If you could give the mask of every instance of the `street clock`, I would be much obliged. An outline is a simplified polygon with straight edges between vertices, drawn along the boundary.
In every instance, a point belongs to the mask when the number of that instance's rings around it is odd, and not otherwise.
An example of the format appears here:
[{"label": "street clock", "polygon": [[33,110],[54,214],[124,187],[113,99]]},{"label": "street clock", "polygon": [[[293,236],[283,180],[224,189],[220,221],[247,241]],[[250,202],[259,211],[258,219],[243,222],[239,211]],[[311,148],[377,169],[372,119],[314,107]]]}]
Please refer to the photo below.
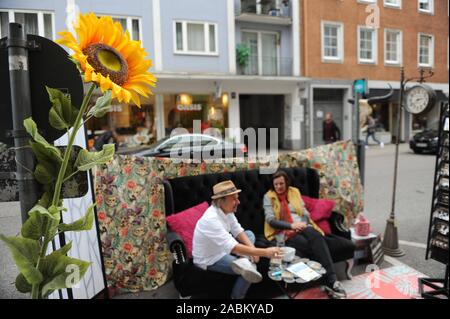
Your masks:
[{"label": "street clock", "polygon": [[405,109],[409,112],[413,114],[418,114],[423,112],[431,108],[435,104],[436,100],[436,93],[432,88],[427,85],[423,84],[416,84],[410,88],[406,93],[406,98]]}]

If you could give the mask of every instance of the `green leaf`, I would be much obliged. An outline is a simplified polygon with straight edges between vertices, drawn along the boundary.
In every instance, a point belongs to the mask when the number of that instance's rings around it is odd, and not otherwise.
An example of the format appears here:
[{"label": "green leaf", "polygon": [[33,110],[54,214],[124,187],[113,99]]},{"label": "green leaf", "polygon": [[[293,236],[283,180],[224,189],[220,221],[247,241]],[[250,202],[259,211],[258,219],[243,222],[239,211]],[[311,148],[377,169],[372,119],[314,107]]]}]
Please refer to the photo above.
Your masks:
[{"label": "green leaf", "polygon": [[59,224],[58,229],[61,231],[77,231],[90,230],[92,227],[94,219],[94,210],[95,204],[91,204],[93,205],[90,205],[85,215],[79,219],[74,222],[69,224],[65,224],[63,223]]},{"label": "green leaf", "polygon": [[28,293],[32,291],[32,285],[30,285],[26,279],[23,274],[20,273],[16,278],[15,283],[16,288],[19,292],[24,293]]},{"label": "green leaf", "polygon": [[[23,124],[27,132],[32,136],[33,140],[41,146],[39,154],[35,154],[35,148],[33,148],[33,142],[32,145],[33,151],[38,159],[40,155],[45,154],[46,156],[50,155],[50,158],[56,158],[57,162],[62,162],[62,158],[59,149],[52,145],[47,142],[44,137],[41,136],[38,132],[36,123],[34,122],[32,118],[25,119]],[[42,146],[45,150],[46,151],[42,151]]]},{"label": "green leaf", "polygon": [[38,163],[36,167],[34,172],[34,176],[39,183],[44,184],[53,184],[57,177],[54,175],[56,174],[53,170],[49,170],[48,167],[50,166],[39,163]]},{"label": "green leaf", "polygon": [[87,115],[88,117],[92,115],[93,116],[97,118],[103,117],[110,109],[112,99],[112,95],[111,90],[107,90],[104,95],[98,98],[95,105],[90,109]]},{"label": "green leaf", "polygon": [[37,212],[29,213],[29,217],[25,222],[22,227],[21,231],[21,235],[25,238],[33,239],[35,240],[39,240],[43,235],[44,237],[46,221],[45,217]]},{"label": "green leaf", "polygon": [[37,204],[43,207],[48,208],[50,206],[52,198],[52,194],[49,192],[45,192],[39,200]]},{"label": "green leaf", "polygon": [[68,129],[73,126],[79,110],[72,106],[70,99],[66,94],[57,89],[46,87],[50,100],[52,103],[52,107],[49,113],[49,119],[50,123],[54,128],[62,130],[63,129]]},{"label": "green leaf", "polygon": [[45,229],[49,221],[46,219],[48,218],[52,221],[59,224],[60,218],[60,214],[52,214],[44,207],[38,204],[28,211],[29,217],[23,225],[21,231],[21,235],[25,238],[31,239],[38,240],[45,235]]},{"label": "green leaf", "polygon": [[38,142],[30,142],[31,147],[33,152],[40,163],[45,164],[49,166],[54,166],[53,170],[57,170],[62,162],[62,158],[61,153],[59,149],[51,145],[47,146]]},{"label": "green leaf", "polygon": [[82,171],[86,171],[92,168],[97,165],[108,163],[114,157],[115,148],[114,144],[104,144],[102,151],[98,152],[90,152],[84,149],[81,150],[78,155],[74,165],[78,170]]},{"label": "green leaf", "polygon": [[65,255],[69,252],[72,247],[72,241],[71,241],[59,249],[54,252],[57,252],[61,254],[61,255]]},{"label": "green leaf", "polygon": [[41,269],[46,279],[46,281],[42,288],[42,295],[44,298],[50,294],[53,291],[57,289],[70,288],[81,280],[91,263],[65,256],[59,251],[55,251],[43,259]]},{"label": "green leaf", "polygon": [[41,272],[35,268],[40,251],[41,247],[40,246],[39,241],[31,239],[18,237],[5,237],[4,235],[0,235],[0,239],[4,241],[9,248],[12,254],[14,260],[19,270],[30,284],[40,284],[43,279]]}]

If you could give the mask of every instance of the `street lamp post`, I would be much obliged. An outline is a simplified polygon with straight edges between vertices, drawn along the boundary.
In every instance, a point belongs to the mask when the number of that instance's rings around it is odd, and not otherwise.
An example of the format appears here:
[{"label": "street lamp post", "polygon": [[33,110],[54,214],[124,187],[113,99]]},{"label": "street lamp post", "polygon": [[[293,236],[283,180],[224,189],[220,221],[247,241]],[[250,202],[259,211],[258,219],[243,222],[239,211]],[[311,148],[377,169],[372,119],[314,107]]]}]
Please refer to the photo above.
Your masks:
[{"label": "street lamp post", "polygon": [[[397,185],[398,163],[399,148],[401,129],[401,124],[403,105],[403,100],[406,84],[410,81],[417,79],[415,78],[405,80],[405,74],[403,66],[401,70],[400,90],[400,94],[397,112],[397,130],[395,154],[394,179],[393,182],[393,194],[389,219],[387,221],[386,227],[383,239],[382,247],[385,254],[390,256],[397,257],[405,255],[404,251],[399,246],[397,227],[397,224],[395,218],[395,211],[396,191]],[[425,70],[420,68],[420,78],[418,78],[419,82],[423,84],[425,78],[433,76],[433,73],[430,69],[428,77],[424,77]]]},{"label": "street lamp post", "polygon": [[391,210],[389,218],[387,222],[382,244],[383,251],[387,255],[395,257],[399,257],[405,255],[404,251],[399,247],[397,225],[395,218],[395,211],[396,189],[397,183],[398,161],[399,147],[401,128],[401,123],[404,91],[406,82],[405,83],[405,79],[404,68],[402,68],[401,73],[400,90],[400,94],[398,106],[397,111],[397,134],[396,138],[395,159],[394,172],[393,189],[393,193],[391,206]]}]

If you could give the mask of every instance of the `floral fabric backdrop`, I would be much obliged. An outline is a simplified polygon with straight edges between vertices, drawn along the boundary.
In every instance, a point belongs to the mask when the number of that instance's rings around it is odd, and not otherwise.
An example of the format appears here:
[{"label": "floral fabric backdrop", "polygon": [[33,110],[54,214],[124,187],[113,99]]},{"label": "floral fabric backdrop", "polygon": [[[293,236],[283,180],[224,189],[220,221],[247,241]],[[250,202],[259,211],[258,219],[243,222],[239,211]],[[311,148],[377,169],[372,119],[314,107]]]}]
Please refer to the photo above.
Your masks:
[{"label": "floral fabric backdrop", "polygon": [[[263,167],[257,163],[228,163],[224,161],[193,163],[174,163],[169,158],[143,158],[128,156],[116,156],[111,163],[97,167],[95,171],[95,182],[98,217],[108,286],[116,287],[119,292],[133,292],[156,289],[162,285],[170,278],[172,258],[166,240],[167,231],[164,208],[164,193],[162,180],[184,176],[255,169]],[[320,190],[320,197],[336,200],[335,210],[343,214],[350,222],[363,208],[363,191],[360,181],[354,146],[351,141],[344,141],[311,149],[279,155],[279,167],[312,167],[319,171],[321,185]]]},{"label": "floral fabric backdrop", "polygon": [[315,169],[319,172],[320,180],[320,198],[332,199],[336,202],[335,211],[344,215],[348,224],[356,217],[358,213],[363,211],[363,188],[360,180],[360,176],[355,147],[352,141],[343,141],[335,143],[321,146],[311,149],[285,154],[279,157],[280,167],[310,167]]}]

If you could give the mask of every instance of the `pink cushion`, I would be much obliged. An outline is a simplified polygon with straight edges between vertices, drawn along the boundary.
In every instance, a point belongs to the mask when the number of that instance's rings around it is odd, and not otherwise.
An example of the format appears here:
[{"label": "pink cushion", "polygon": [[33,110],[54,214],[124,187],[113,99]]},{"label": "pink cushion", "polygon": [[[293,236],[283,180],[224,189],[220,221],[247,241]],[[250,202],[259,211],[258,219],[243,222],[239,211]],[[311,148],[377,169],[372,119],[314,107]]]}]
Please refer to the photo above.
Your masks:
[{"label": "pink cushion", "polygon": [[171,229],[179,235],[184,242],[190,259],[192,256],[192,244],[195,227],[198,221],[203,215],[209,206],[206,201],[196,206],[187,209],[181,212],[177,213],[171,215],[166,218],[168,224]]},{"label": "pink cushion", "polygon": [[332,213],[333,209],[335,205],[335,201],[331,200],[323,199],[317,199],[302,195],[302,198],[305,204],[306,209],[310,212],[311,218],[323,232],[327,235],[331,234],[331,228],[328,220]]}]

